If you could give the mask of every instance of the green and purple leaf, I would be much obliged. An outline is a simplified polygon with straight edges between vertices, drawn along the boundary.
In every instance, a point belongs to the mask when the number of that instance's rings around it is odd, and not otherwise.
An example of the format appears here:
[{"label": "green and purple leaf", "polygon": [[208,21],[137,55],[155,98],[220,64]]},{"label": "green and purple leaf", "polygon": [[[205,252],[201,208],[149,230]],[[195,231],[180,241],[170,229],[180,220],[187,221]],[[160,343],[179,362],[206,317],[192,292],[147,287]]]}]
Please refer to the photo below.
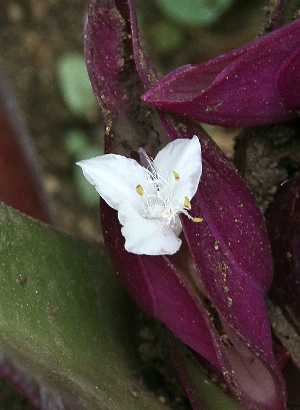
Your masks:
[{"label": "green and purple leaf", "polygon": [[137,375],[139,367],[136,359],[132,341],[135,333],[132,319],[136,314],[136,307],[125,291],[110,262],[104,249],[99,246],[76,240],[28,217],[0,203],[1,243],[0,253],[1,259],[0,275],[1,287],[0,310],[0,374],[6,378],[25,396],[35,405],[42,410],[97,410],[101,409],[136,410],[166,409],[155,396],[148,392]]},{"label": "green and purple leaf", "polygon": [[209,373],[200,363],[197,356],[188,351],[184,345],[177,339],[170,339],[171,355],[174,363],[178,371],[179,376],[186,390],[194,410],[240,410],[245,409],[237,401],[219,388],[218,383],[218,377],[214,383],[208,375]]}]

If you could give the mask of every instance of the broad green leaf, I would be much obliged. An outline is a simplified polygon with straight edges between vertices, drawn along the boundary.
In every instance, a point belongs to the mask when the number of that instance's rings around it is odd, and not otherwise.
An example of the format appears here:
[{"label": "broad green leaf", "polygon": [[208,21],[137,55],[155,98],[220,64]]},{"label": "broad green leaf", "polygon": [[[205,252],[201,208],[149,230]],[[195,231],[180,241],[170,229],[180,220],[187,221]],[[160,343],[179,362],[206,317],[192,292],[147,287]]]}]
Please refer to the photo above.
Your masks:
[{"label": "broad green leaf", "polygon": [[73,239],[23,215],[0,203],[0,285],[0,348],[15,365],[42,387],[40,394],[42,402],[54,393],[63,407],[50,407],[62,409],[115,410],[140,410],[165,409],[154,396],[146,392],[137,377],[138,366],[134,358],[132,325],[135,307],[125,292],[102,247]]},{"label": "broad green leaf", "polygon": [[156,0],[156,2],[167,15],[176,20],[182,23],[189,24],[209,25],[214,23],[232,4],[235,0],[171,0]]}]

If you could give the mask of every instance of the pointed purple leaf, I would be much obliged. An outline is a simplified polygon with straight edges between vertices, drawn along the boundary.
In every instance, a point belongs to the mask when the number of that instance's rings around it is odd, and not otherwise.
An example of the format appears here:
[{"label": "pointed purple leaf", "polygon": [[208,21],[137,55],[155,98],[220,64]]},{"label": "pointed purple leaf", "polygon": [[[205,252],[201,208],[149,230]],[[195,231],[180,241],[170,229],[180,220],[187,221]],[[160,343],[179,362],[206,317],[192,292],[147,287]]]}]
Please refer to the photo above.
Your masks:
[{"label": "pointed purple leaf", "polygon": [[[195,134],[200,138],[203,150],[203,177],[192,205],[193,216],[204,217],[204,222],[196,224],[186,219],[182,219],[184,230],[198,273],[189,268],[189,258],[183,249],[175,258],[140,256],[126,252],[117,214],[104,203],[100,206],[104,239],[115,266],[129,292],[141,306],[164,323],[181,339],[222,371],[230,388],[249,409],[254,405],[261,409],[285,410],[285,386],[272,354],[270,329],[263,296],[269,288],[272,278],[272,263],[262,216],[253,197],[228,160],[199,126],[192,122],[188,123],[180,118],[158,110],[160,121],[148,111],[144,124],[145,144],[164,135],[173,140],[177,138],[190,138]],[[88,58],[88,68],[94,88],[102,107],[104,119],[108,129],[107,152],[118,138],[127,138],[130,129],[136,136],[140,125],[138,113],[146,109],[138,102],[141,91],[150,87],[155,79],[155,74],[140,45],[136,20],[131,1],[101,1],[92,0],[86,32],[86,54]],[[117,46],[112,58],[96,51],[105,40]],[[130,64],[125,71],[121,65],[112,66],[118,61],[116,54],[126,59],[130,52]],[[228,336],[230,348],[225,343],[219,327],[212,319],[218,320],[218,315]],[[119,90],[124,90],[127,97],[127,105],[113,95],[114,86],[118,97],[122,94]],[[256,383],[262,377],[269,382],[265,387]],[[106,21],[110,21],[115,32],[107,28]],[[115,22],[124,19],[121,30]],[[130,14],[131,29],[125,21]],[[110,80],[113,74],[113,82],[109,90]],[[108,20],[107,15],[114,15],[113,19]],[[101,22],[105,15],[103,32]]]},{"label": "pointed purple leaf", "polygon": [[[299,70],[300,26],[300,18],[295,21],[239,48],[202,64],[183,66],[170,73],[144,94],[142,98],[147,103],[185,116],[192,119],[215,125],[230,126],[249,126],[269,124],[300,118]],[[292,89],[295,80],[297,89]]]},{"label": "pointed purple leaf", "polygon": [[[125,63],[122,53],[122,49],[124,22],[121,15],[115,11],[114,7],[109,7],[110,1],[102,1],[101,7],[96,7],[97,2],[93,1],[90,6],[88,20],[85,30],[85,57],[87,68],[94,92],[100,105],[103,117],[105,121],[121,112],[125,111],[127,102],[124,96],[126,93],[124,84],[119,80],[120,72]],[[94,32],[89,32],[92,26]]]}]

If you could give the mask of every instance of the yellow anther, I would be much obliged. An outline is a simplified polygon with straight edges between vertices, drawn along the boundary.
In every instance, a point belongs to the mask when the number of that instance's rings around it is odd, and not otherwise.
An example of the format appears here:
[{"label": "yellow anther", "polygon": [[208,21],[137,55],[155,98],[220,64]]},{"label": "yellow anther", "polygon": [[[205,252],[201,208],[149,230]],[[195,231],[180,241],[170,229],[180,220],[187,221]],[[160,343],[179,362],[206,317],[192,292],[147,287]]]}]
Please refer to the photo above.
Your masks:
[{"label": "yellow anther", "polygon": [[185,196],[184,203],[184,207],[189,210],[190,208],[191,210],[191,205],[190,200],[186,197]]},{"label": "yellow anther", "polygon": [[175,180],[179,180],[180,178],[179,174],[175,171],[173,170],[172,172],[175,179]]},{"label": "yellow anther", "polygon": [[199,223],[203,222],[203,218],[198,217],[194,217],[196,218],[193,218],[193,222],[198,223]]},{"label": "yellow anther", "polygon": [[142,186],[141,185],[137,185],[136,188],[136,192],[140,195],[142,196],[144,194],[144,190]]},{"label": "yellow anther", "polygon": [[169,210],[165,215],[166,218],[169,218],[172,214],[172,209],[169,209]]}]

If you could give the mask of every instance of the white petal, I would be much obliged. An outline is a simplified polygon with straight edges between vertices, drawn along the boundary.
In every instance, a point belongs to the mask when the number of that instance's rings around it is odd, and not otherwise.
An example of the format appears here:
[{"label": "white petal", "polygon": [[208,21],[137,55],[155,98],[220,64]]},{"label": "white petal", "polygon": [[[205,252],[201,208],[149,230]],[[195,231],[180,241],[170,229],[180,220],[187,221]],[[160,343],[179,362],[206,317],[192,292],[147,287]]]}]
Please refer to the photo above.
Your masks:
[{"label": "white petal", "polygon": [[198,137],[195,136],[191,139],[178,139],[165,146],[157,155],[154,160],[154,165],[159,174],[163,175],[168,175],[169,179],[173,177],[172,172],[176,171],[180,178],[175,183],[172,198],[182,201],[186,195],[191,200],[197,189],[202,172],[201,146]]},{"label": "white petal", "polygon": [[123,224],[122,233],[125,238],[125,249],[130,252],[137,254],[154,255],[173,254],[179,250],[182,241],[177,237],[171,228],[159,220],[157,219],[146,219],[141,216],[132,205],[130,202],[126,201],[121,204],[118,214],[120,223]]},{"label": "white petal", "polygon": [[78,165],[82,168],[84,175],[89,182],[94,185],[97,191],[100,195],[107,203],[110,206],[115,209],[118,209],[121,203],[126,199],[132,203],[139,203],[140,199],[139,195],[136,191],[136,187],[148,183],[147,177],[148,171],[135,161],[135,160],[118,155],[112,154],[105,155],[77,162]]}]

